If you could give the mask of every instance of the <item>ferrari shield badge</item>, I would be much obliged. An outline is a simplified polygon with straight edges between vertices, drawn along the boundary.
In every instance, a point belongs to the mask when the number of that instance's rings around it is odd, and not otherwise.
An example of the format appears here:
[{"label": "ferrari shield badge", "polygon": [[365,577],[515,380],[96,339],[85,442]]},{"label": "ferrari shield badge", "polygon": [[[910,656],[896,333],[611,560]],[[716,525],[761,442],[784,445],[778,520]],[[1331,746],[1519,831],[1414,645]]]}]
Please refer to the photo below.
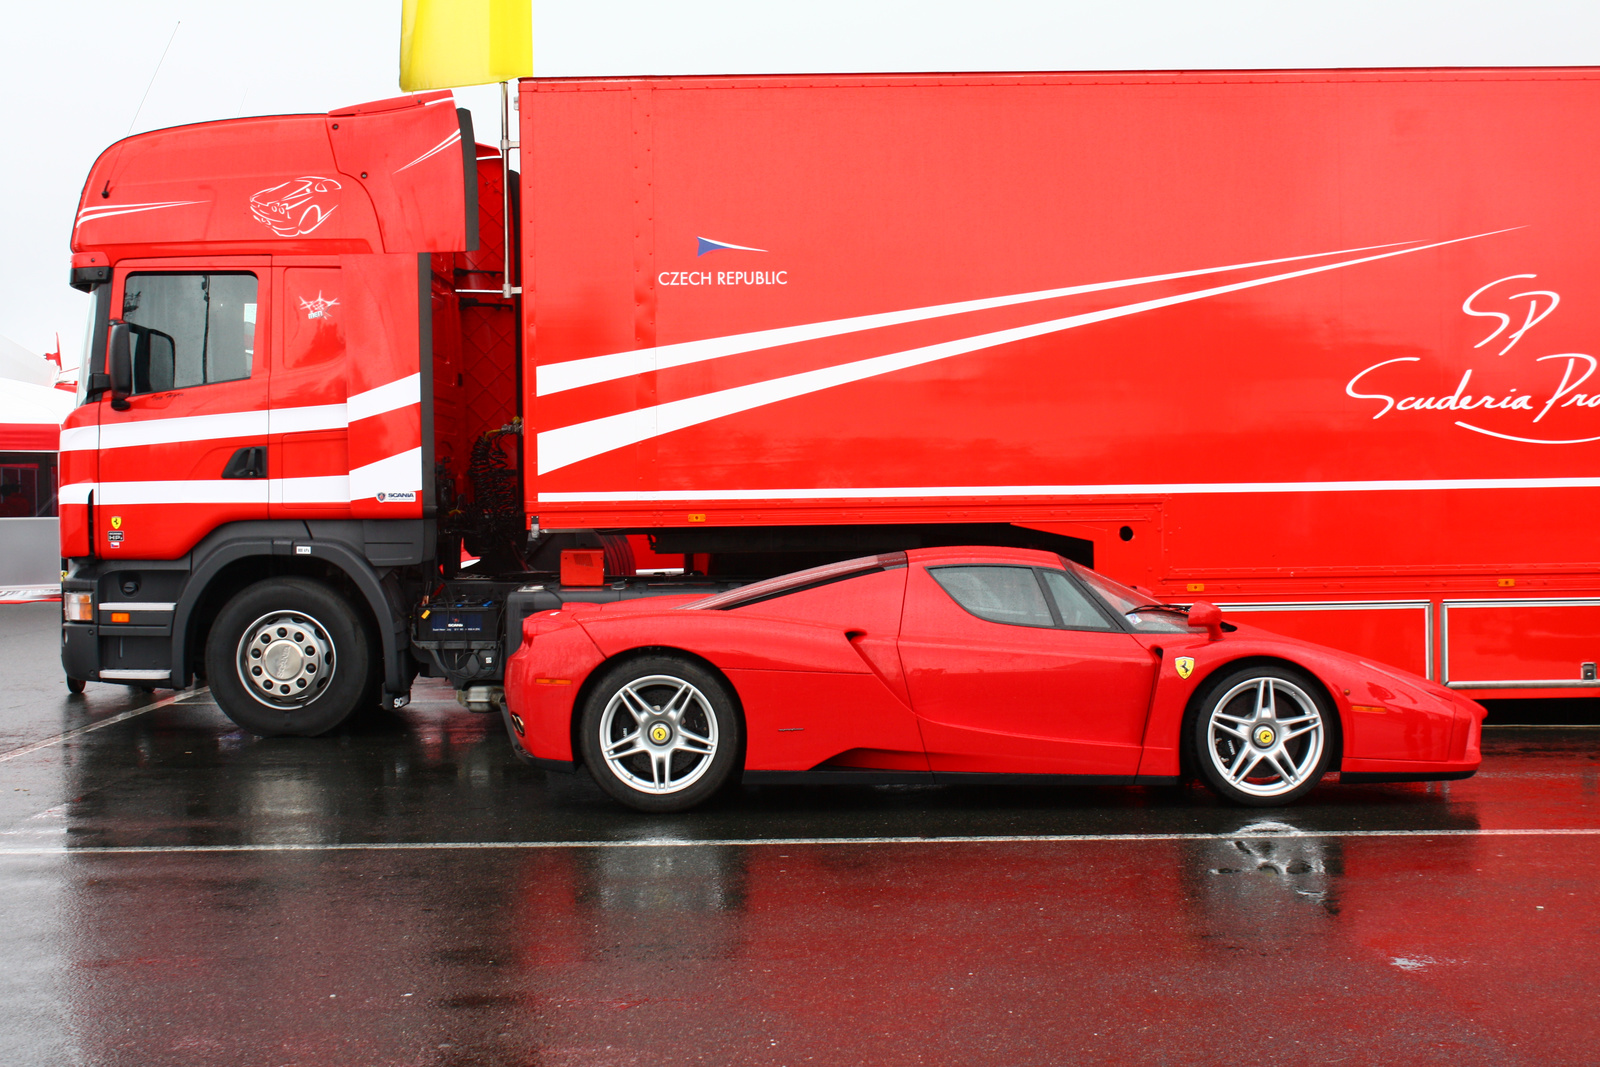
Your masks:
[{"label": "ferrari shield badge", "polygon": [[1194,660],[1190,657],[1177,657],[1174,661],[1174,665],[1177,673],[1180,679],[1186,679],[1190,677],[1194,667]]}]

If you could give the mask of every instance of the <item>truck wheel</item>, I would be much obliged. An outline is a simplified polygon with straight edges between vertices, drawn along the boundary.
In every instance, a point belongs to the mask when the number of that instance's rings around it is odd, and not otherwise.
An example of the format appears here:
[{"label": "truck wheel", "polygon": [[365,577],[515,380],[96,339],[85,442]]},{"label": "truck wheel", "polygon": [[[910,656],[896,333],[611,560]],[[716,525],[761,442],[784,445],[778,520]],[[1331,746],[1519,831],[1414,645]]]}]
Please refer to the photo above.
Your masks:
[{"label": "truck wheel", "polygon": [[729,779],[740,750],[740,720],[731,694],[715,675],[693,662],[675,657],[660,656],[631,661],[608,673],[587,697],[580,722],[580,745],[588,770],[604,791],[628,806],[646,812],[675,812],[689,809],[708,799]]},{"label": "truck wheel", "polygon": [[244,729],[262,736],[314,736],[328,732],[371,701],[376,677],[371,640],[355,610],[339,594],[319,583],[298,577],[264,580],[242,590],[227,603],[214,621],[206,644],[205,659],[209,685],[223,713]]},{"label": "truck wheel", "polygon": [[1320,782],[1330,757],[1328,729],[1334,714],[1311,680],[1292,669],[1264,666],[1241,669],[1221,679],[1202,702],[1195,718],[1193,740],[1197,766],[1207,785],[1223,799],[1246,806],[1285,805],[1301,798]]},{"label": "truck wheel", "polygon": [[83,679],[67,677],[67,687],[70,693],[76,694],[80,694],[85,691],[86,681]]}]

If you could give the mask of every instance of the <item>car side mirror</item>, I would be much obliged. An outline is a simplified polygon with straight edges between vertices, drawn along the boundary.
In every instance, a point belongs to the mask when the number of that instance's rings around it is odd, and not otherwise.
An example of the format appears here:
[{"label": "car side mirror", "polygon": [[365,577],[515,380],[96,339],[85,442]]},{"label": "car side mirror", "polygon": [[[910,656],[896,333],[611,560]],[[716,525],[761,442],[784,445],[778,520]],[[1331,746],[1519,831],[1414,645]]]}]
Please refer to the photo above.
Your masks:
[{"label": "car side mirror", "polygon": [[111,392],[111,405],[113,409],[120,411],[129,409],[128,398],[133,390],[132,327],[124,322],[116,322],[110,326],[107,353],[107,366]]},{"label": "car side mirror", "polygon": [[1200,601],[1193,604],[1190,608],[1188,614],[1188,620],[1191,625],[1205,628],[1208,632],[1210,640],[1220,640],[1222,636],[1222,611],[1215,605],[1208,602]]}]

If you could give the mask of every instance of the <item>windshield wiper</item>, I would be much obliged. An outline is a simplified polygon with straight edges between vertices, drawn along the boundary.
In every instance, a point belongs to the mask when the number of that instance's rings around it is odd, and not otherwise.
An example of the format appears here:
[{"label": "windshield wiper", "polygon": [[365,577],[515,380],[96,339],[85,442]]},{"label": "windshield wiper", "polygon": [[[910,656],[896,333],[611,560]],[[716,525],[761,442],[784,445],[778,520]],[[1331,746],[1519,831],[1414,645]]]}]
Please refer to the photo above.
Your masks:
[{"label": "windshield wiper", "polygon": [[1175,605],[1153,603],[1140,606],[1129,610],[1126,614],[1132,614],[1147,611],[1161,611],[1184,615],[1188,614],[1188,608]]}]

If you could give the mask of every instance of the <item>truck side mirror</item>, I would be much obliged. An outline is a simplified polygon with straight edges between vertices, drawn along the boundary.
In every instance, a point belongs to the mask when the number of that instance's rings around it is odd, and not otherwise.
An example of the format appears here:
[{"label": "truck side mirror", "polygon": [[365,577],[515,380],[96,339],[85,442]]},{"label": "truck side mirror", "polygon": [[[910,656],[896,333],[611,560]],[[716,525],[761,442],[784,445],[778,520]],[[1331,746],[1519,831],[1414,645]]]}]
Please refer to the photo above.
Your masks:
[{"label": "truck side mirror", "polygon": [[1210,640],[1220,640],[1222,636],[1222,613],[1217,606],[1208,602],[1200,601],[1194,603],[1190,608],[1188,614],[1188,620],[1191,625],[1203,627],[1208,631]]},{"label": "truck side mirror", "polygon": [[111,324],[108,341],[107,356],[107,366],[112,397],[111,405],[114,410],[127,410],[129,406],[128,398],[133,389],[132,327],[123,321]]}]

